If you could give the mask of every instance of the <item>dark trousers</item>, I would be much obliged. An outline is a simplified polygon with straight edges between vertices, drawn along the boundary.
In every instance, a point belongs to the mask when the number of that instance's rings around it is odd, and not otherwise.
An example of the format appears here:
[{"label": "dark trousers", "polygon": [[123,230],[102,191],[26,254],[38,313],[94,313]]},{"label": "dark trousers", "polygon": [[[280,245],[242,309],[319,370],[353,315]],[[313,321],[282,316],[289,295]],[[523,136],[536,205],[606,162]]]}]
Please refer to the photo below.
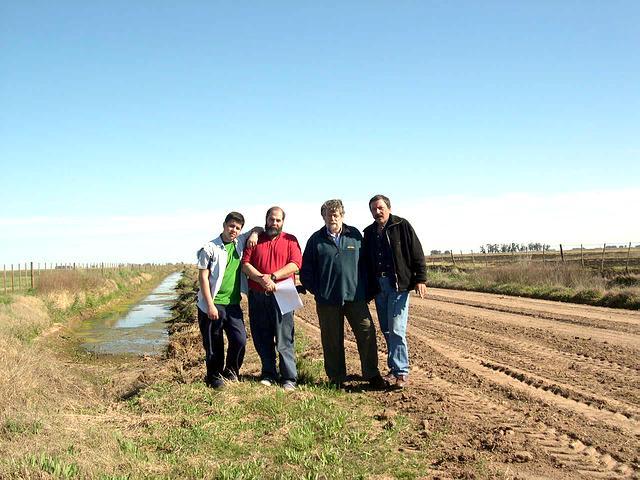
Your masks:
[{"label": "dark trousers", "polygon": [[[219,313],[219,320],[211,321],[206,314],[198,308],[198,320],[206,356],[207,378],[209,381],[212,377],[222,374],[224,370],[229,370],[237,375],[243,362],[247,338],[242,311],[239,305],[215,305]],[[223,331],[226,333],[228,345],[225,366],[225,357]]]},{"label": "dark trousers", "polygon": [[366,302],[360,301],[358,302],[347,302],[343,305],[329,305],[316,303],[316,310],[318,315],[321,332],[321,339],[324,357],[325,371],[330,381],[335,382],[341,382],[345,380],[346,372],[344,338],[344,318],[346,317],[355,336],[360,359],[362,375],[364,379],[369,380],[379,374],[378,363],[376,333],[374,324]]},{"label": "dark trousers", "polygon": [[[262,364],[262,377],[276,380],[297,382],[297,375],[294,345],[294,327],[293,312],[282,315],[276,300],[274,296],[261,292],[250,290],[248,297],[250,325],[253,342]],[[276,367],[276,350],[279,356],[279,376]]]}]

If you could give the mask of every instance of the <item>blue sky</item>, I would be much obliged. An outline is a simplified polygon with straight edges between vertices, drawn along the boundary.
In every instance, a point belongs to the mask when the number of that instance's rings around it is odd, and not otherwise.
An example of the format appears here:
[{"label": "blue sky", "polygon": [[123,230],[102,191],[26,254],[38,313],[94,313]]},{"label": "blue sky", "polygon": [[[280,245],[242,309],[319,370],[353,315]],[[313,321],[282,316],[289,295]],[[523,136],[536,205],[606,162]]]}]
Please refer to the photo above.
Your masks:
[{"label": "blue sky", "polygon": [[251,225],[262,223],[264,210],[275,203],[287,209],[287,229],[304,241],[320,225],[319,206],[326,198],[343,198],[347,206],[347,220],[361,228],[371,221],[366,203],[373,194],[384,193],[393,199],[392,210],[415,223],[426,248],[476,249],[483,242],[640,242],[640,223],[631,219],[640,201],[640,2],[555,1],[258,2],[75,2],[3,1],[0,5],[0,261],[191,261],[199,245],[219,232],[222,216],[231,209],[242,210]]}]

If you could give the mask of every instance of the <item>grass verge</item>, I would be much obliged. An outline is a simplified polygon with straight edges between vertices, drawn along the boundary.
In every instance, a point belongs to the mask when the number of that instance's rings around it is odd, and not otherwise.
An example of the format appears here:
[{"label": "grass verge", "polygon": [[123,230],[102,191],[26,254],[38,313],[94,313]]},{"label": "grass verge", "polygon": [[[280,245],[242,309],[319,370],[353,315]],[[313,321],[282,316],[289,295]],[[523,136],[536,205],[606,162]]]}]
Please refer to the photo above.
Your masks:
[{"label": "grass verge", "polygon": [[484,292],[600,306],[640,310],[640,275],[622,274],[604,278],[599,273],[573,265],[551,264],[547,265],[529,262],[521,262],[510,265],[463,269],[428,269],[428,285],[435,287]]}]

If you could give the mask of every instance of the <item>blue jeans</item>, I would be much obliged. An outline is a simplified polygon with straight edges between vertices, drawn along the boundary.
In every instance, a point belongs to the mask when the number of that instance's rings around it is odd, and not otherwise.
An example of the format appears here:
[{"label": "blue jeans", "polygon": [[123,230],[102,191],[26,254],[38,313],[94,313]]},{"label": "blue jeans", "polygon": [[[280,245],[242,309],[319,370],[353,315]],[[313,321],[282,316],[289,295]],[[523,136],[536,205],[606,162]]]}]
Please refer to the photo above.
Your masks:
[{"label": "blue jeans", "polygon": [[408,348],[406,338],[406,333],[408,317],[409,301],[409,292],[398,292],[386,276],[378,279],[381,291],[375,296],[375,303],[381,330],[387,343],[388,355],[387,362],[390,372],[396,375],[408,375],[409,369]]},{"label": "blue jeans", "polygon": [[[250,324],[251,333],[254,345],[262,364],[262,377],[276,380],[297,382],[297,373],[294,346],[294,327],[293,312],[282,315],[274,296],[250,290],[248,297]],[[279,356],[279,364],[280,376],[276,369],[276,350]]]}]

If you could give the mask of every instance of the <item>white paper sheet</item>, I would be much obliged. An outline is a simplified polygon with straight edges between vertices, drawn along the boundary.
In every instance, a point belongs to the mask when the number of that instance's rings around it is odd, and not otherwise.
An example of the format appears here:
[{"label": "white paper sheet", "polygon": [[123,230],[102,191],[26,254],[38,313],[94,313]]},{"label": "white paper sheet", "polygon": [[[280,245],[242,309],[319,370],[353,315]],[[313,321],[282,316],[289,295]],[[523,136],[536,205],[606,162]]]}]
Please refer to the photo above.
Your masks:
[{"label": "white paper sheet", "polygon": [[295,284],[292,278],[289,278],[278,283],[277,283],[274,295],[282,314],[286,314],[302,307],[303,305],[302,301],[296,290]]}]

